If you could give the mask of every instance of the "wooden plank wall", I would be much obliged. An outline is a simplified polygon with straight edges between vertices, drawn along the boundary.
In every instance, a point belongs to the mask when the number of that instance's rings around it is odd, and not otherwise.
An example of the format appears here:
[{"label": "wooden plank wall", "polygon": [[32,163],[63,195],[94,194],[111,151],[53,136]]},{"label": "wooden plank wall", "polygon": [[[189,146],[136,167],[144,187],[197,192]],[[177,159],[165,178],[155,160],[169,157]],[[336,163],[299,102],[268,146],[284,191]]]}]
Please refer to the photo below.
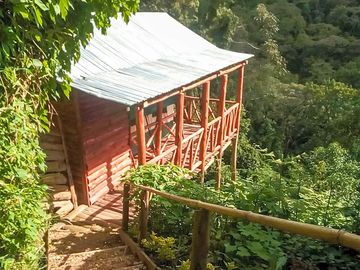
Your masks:
[{"label": "wooden plank wall", "polygon": [[50,133],[41,135],[40,140],[40,145],[46,154],[47,171],[41,178],[43,183],[47,184],[51,195],[50,199],[49,206],[54,212],[60,216],[64,216],[74,208],[73,201],[75,201],[70,191],[69,180],[70,175],[67,172],[67,162],[62,139],[60,131],[58,127],[54,125],[51,129]]},{"label": "wooden plank wall", "polygon": [[81,128],[82,140],[84,152],[85,174],[90,204],[92,204],[99,198],[114,188],[120,181],[125,172],[133,166],[133,159],[131,158],[129,142],[129,121],[127,107],[117,103],[95,97],[84,93],[78,92],[79,109],[81,122]]},{"label": "wooden plank wall", "polygon": [[81,128],[78,110],[76,102],[76,90],[72,91],[70,100],[64,100],[55,104],[54,105],[59,115],[62,122],[62,126],[63,132],[65,139],[69,162],[70,167],[72,174],[75,188],[79,204],[88,204],[88,193],[86,184],[84,160],[82,142]]}]

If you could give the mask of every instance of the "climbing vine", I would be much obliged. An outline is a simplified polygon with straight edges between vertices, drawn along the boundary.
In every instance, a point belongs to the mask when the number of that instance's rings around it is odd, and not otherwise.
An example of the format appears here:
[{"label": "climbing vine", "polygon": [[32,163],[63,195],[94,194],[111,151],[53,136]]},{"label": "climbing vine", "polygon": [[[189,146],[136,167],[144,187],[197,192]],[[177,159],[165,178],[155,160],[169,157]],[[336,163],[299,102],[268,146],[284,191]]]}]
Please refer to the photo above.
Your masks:
[{"label": "climbing vine", "polygon": [[5,0],[0,2],[0,143],[0,269],[40,269],[39,262],[42,246],[41,236],[46,228],[48,218],[41,206],[42,201],[46,198],[46,187],[40,184],[39,174],[45,170],[44,155],[39,145],[39,133],[48,131],[50,125],[48,114],[52,111],[49,101],[58,99],[62,95],[69,96],[70,90],[70,80],[68,73],[73,62],[79,59],[81,46],[86,46],[95,28],[100,28],[104,34],[111,23],[110,18],[121,16],[125,22],[138,8],[139,0],[25,0],[19,1]]}]

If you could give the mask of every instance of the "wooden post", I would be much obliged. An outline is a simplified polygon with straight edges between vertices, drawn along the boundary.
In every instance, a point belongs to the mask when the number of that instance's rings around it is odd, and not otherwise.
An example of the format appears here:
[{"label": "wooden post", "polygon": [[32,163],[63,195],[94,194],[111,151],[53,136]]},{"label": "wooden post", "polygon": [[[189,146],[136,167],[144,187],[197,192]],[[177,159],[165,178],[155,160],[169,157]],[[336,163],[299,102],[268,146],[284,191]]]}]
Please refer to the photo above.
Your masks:
[{"label": "wooden post", "polygon": [[242,105],[243,91],[244,72],[244,66],[241,66],[239,72],[238,84],[237,88],[237,92],[236,101],[239,105],[239,109],[238,112],[236,125],[237,131],[239,134],[240,125],[240,121]]},{"label": "wooden post", "polygon": [[144,113],[144,109],[142,105],[136,107],[136,125],[137,139],[138,155],[138,159],[139,165],[144,165],[146,162],[146,151],[145,132],[145,122],[144,117],[145,119]]},{"label": "wooden post", "polygon": [[205,172],[206,160],[206,153],[207,151],[206,146],[207,142],[208,120],[209,111],[210,89],[210,81],[208,81],[204,83],[203,88],[201,100],[201,126],[204,130],[204,132],[202,138],[200,147],[200,151],[201,171],[201,183],[205,182],[204,181]]},{"label": "wooden post", "polygon": [[156,156],[160,155],[161,153],[161,149],[162,131],[162,117],[163,107],[163,103],[161,100],[157,105],[157,128],[155,138],[155,152]]},{"label": "wooden post", "polygon": [[232,140],[232,151],[231,164],[231,168],[232,180],[236,182],[237,174],[237,165],[236,167],[237,159],[237,151],[238,137],[240,129],[240,120],[241,116],[242,98],[243,89],[244,71],[244,66],[241,66],[239,72],[239,73],[236,102],[237,103],[239,107],[238,109],[238,113],[236,117],[236,134],[234,138]]},{"label": "wooden post", "polygon": [[225,117],[225,115],[226,93],[228,80],[228,75],[226,74],[222,76],[222,81],[221,90],[220,94],[218,107],[219,115],[221,118],[221,120],[219,128],[220,129],[218,139],[217,145],[220,145],[219,153],[218,158],[218,172],[216,178],[216,189],[220,189],[221,183],[221,172],[222,168],[223,142],[224,135]]},{"label": "wooden post", "polygon": [[184,96],[185,98],[184,92],[180,92],[178,96],[178,99],[176,109],[176,134],[175,141],[177,148],[176,156],[175,159],[175,163],[176,165],[180,165],[181,161],[182,153],[183,130],[184,114]]},{"label": "wooden post", "polygon": [[207,259],[209,246],[210,218],[210,212],[204,208],[200,210],[196,210],[194,214],[192,236],[192,245],[190,258],[191,262],[190,270],[206,270],[207,266]]},{"label": "wooden post", "polygon": [[149,191],[145,190],[142,190],[141,193],[140,211],[139,216],[139,232],[138,243],[141,244],[141,241],[146,238],[147,232],[148,217],[149,209]]},{"label": "wooden post", "polygon": [[61,138],[63,150],[66,163],[66,167],[68,178],[68,183],[71,194],[71,200],[75,209],[76,208],[78,207],[77,195],[75,189],[72,172],[70,167],[67,149],[66,143],[63,131],[62,123],[59,115],[56,116],[60,135],[61,135]]},{"label": "wooden post", "polygon": [[123,205],[122,222],[122,227],[123,231],[128,231],[129,217],[129,201],[130,189],[130,185],[128,184],[124,184],[123,193]]}]

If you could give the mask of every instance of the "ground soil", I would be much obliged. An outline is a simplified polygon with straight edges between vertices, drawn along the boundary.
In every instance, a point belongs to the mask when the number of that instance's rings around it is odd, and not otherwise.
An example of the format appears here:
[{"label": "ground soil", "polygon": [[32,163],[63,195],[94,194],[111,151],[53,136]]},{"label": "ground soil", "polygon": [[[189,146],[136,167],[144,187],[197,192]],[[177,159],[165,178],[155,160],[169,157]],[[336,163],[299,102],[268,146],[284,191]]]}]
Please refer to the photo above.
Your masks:
[{"label": "ground soil", "polygon": [[144,269],[142,265],[133,255],[129,254],[129,250],[121,241],[116,229],[109,227],[100,226],[95,224],[90,225],[81,223],[69,224],[60,223],[55,225],[49,230],[48,259],[48,269],[55,270],[69,270],[74,269],[78,270],[107,269]]}]

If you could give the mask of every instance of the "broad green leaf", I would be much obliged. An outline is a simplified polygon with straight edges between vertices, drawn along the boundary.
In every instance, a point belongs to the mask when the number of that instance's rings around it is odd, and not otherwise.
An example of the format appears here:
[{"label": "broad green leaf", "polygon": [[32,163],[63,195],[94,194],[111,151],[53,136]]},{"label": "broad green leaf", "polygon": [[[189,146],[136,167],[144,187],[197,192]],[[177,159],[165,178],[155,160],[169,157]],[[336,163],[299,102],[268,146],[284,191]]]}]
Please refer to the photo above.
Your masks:
[{"label": "broad green leaf", "polygon": [[71,86],[67,83],[62,83],[61,86],[62,89],[64,94],[65,94],[65,96],[69,98],[71,90]]},{"label": "broad green leaf", "polygon": [[42,67],[43,66],[42,62],[38,59],[33,59],[33,65],[36,67]]},{"label": "broad green leaf", "polygon": [[48,10],[47,6],[40,0],[36,0],[34,1],[35,3],[41,10],[46,11]]},{"label": "broad green leaf", "polygon": [[228,253],[233,252],[237,250],[237,246],[236,245],[232,245],[227,243],[224,245],[225,249],[225,253]]},{"label": "broad green leaf", "polygon": [[67,17],[69,6],[69,0],[60,0],[59,5],[61,17],[64,19]]},{"label": "broad green leaf", "polygon": [[248,242],[247,247],[249,250],[257,256],[265,260],[265,261],[269,261],[271,259],[270,255],[264,247],[258,242]]},{"label": "broad green leaf", "polygon": [[247,248],[243,247],[238,247],[237,250],[236,255],[242,257],[248,257],[252,255],[249,252]]},{"label": "broad green leaf", "polygon": [[16,168],[15,170],[17,177],[19,177],[21,179],[26,179],[28,176],[28,172],[25,170],[21,168]]},{"label": "broad green leaf", "polygon": [[37,23],[39,26],[43,26],[43,22],[42,15],[39,9],[38,9],[34,7],[33,10],[35,14],[35,19]]}]

